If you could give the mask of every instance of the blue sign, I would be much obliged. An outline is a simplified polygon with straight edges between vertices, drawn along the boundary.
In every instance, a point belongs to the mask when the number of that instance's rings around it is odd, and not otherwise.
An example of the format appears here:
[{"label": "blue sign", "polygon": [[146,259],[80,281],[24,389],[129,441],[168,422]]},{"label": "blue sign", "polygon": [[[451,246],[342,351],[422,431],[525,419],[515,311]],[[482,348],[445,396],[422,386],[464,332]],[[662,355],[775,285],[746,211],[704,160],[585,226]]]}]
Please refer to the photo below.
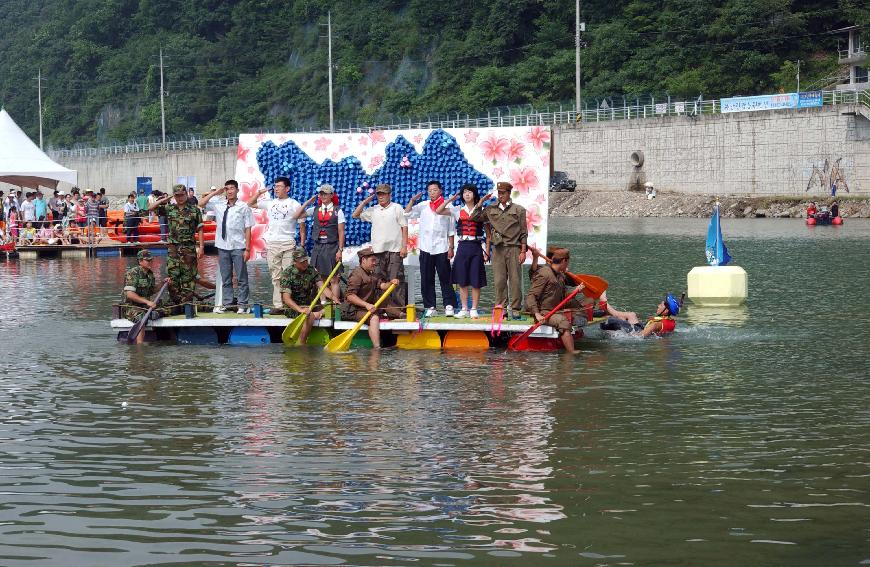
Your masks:
[{"label": "blue sign", "polygon": [[766,95],[743,97],[737,97],[721,99],[721,112],[725,113],[774,110],[798,108],[798,93],[784,93],[786,94]]},{"label": "blue sign", "polygon": [[802,92],[798,93],[799,97],[798,106],[800,108],[821,107],[823,106],[822,91],[814,91]]},{"label": "blue sign", "polygon": [[137,193],[142,192],[146,195],[151,195],[153,186],[152,177],[136,177],[136,185]]}]

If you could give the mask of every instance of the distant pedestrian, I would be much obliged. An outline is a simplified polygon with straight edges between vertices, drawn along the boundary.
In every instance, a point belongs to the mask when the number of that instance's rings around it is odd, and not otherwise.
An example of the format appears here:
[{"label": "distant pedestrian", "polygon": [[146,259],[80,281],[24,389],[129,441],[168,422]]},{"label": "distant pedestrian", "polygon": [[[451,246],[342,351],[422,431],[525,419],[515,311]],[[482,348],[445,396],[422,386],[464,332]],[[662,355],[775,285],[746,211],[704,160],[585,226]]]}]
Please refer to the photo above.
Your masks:
[{"label": "distant pedestrian", "polygon": [[123,207],[124,217],[124,230],[127,243],[132,243],[138,241],[139,237],[140,210],[136,201],[136,197],[135,193],[130,193]]},{"label": "distant pedestrian", "polygon": [[100,199],[93,191],[89,191],[85,194],[88,198],[85,206],[86,212],[86,222],[88,243],[91,245],[97,244],[99,239],[100,205]]},{"label": "distant pedestrian", "polygon": [[253,213],[249,206],[238,199],[238,183],[234,180],[230,179],[220,188],[206,194],[201,203],[205,211],[213,213],[216,221],[215,246],[218,251],[218,259],[222,281],[222,305],[216,305],[212,311],[223,314],[234,296],[233,285],[234,276],[238,283],[238,313],[249,313],[249,283],[246,263],[250,260],[251,246],[251,230],[255,223]]},{"label": "distant pedestrian", "polygon": [[[391,201],[392,187],[388,184],[381,184],[376,187],[374,195],[370,195],[359,204],[353,212],[352,217],[371,223],[371,248],[377,258],[377,275],[383,281],[397,280],[399,284],[391,296],[390,304],[405,307],[408,295],[403,262],[408,253],[408,227],[403,207]],[[366,209],[367,205],[376,197],[378,203],[374,206]]]},{"label": "distant pedestrian", "polygon": [[301,206],[299,202],[289,196],[290,186],[290,180],[286,177],[278,177],[275,181],[274,186],[275,198],[271,198],[260,201],[261,197],[267,193],[269,189],[264,189],[255,194],[247,203],[252,208],[257,208],[267,211],[268,223],[267,229],[263,238],[266,244],[267,261],[273,286],[272,304],[274,309],[283,311],[283,305],[280,288],[280,281],[283,270],[292,265],[292,253],[296,246],[297,214]]},{"label": "distant pedestrian", "polygon": [[108,213],[109,201],[106,195],[106,188],[101,188],[96,196],[98,197],[99,209],[99,229],[101,238],[108,238],[108,230],[107,226],[108,222]]},{"label": "distant pedestrian", "polygon": [[24,201],[22,201],[20,206],[21,220],[25,223],[30,222],[35,223],[37,219],[36,211],[36,207],[34,203],[34,193],[28,192]]},{"label": "distant pedestrian", "polygon": [[201,207],[201,206],[198,199],[196,195],[195,188],[191,187],[188,190],[188,200],[195,206]]}]

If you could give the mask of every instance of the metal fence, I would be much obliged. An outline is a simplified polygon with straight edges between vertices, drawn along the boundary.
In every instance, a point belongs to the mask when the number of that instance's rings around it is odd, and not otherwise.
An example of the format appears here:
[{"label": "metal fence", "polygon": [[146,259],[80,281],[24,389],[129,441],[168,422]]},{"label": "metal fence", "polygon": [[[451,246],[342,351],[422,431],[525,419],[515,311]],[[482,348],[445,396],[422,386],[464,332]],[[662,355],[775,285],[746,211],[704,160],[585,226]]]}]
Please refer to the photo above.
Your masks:
[{"label": "metal fence", "polygon": [[[459,113],[431,116],[424,120],[411,120],[371,125],[361,125],[349,123],[346,127],[334,129],[334,133],[366,133],[377,130],[411,129],[478,128],[517,126],[541,126],[585,122],[597,122],[669,116],[694,116],[720,113],[721,107],[720,100],[687,100],[673,101],[669,97],[657,100],[652,96],[641,102],[612,106],[604,100],[593,108],[585,108],[579,113],[560,104],[549,106],[543,109],[528,105],[520,107],[506,107],[494,109],[473,117]],[[171,152],[234,147],[238,145],[238,136],[219,138],[201,138],[193,136],[188,139],[178,139],[166,142],[165,146],[159,141],[107,146],[69,149],[50,149],[46,152],[53,158],[97,157],[112,155],[163,151]],[[840,91],[823,91],[823,106],[860,103],[870,108],[870,92]],[[329,133],[327,129],[306,130],[313,133]]]}]

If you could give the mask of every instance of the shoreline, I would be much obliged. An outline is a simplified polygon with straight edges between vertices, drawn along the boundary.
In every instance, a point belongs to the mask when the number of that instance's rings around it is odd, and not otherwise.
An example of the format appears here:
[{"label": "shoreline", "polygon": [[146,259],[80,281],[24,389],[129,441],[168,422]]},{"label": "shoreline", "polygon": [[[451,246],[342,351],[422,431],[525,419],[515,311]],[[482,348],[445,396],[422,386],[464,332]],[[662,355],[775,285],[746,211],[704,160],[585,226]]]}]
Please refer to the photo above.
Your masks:
[{"label": "shoreline", "polygon": [[[627,191],[585,191],[579,189],[572,193],[549,192],[549,214],[554,217],[625,217],[629,218],[666,217],[709,218],[716,199],[716,195],[692,195],[659,191],[654,199],[648,200],[644,193]],[[720,213],[723,218],[804,218],[808,204],[813,201],[819,206],[829,206],[835,200],[839,202],[841,217],[846,218],[870,218],[870,197],[846,195],[835,197],[809,195],[805,197],[773,196],[769,197],[719,196],[721,206]]]}]

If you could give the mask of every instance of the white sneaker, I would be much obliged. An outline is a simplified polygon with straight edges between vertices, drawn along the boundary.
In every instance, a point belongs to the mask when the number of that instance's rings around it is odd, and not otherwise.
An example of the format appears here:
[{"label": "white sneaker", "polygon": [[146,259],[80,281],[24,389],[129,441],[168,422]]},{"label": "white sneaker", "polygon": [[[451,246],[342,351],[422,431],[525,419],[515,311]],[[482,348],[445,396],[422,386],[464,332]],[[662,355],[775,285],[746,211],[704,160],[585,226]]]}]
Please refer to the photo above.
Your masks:
[{"label": "white sneaker", "polygon": [[226,308],[222,306],[215,306],[212,311],[213,313],[217,314],[221,314],[226,312]]},{"label": "white sneaker", "polygon": [[240,314],[249,314],[251,313],[251,309],[248,307],[240,307],[237,312]]},{"label": "white sneaker", "polygon": [[464,309],[462,309],[454,315],[455,318],[460,319],[465,318],[468,316],[468,312]]},{"label": "white sneaker", "polygon": [[478,319],[479,318],[479,314],[477,309],[471,309],[470,312],[470,318],[474,319]]},{"label": "white sneaker", "polygon": [[436,309],[433,307],[429,308],[426,308],[425,312],[424,313],[424,317],[429,318],[430,318],[436,315]]},{"label": "white sneaker", "polygon": [[445,316],[450,317],[454,316],[454,307],[451,305],[449,305],[445,307]]}]

